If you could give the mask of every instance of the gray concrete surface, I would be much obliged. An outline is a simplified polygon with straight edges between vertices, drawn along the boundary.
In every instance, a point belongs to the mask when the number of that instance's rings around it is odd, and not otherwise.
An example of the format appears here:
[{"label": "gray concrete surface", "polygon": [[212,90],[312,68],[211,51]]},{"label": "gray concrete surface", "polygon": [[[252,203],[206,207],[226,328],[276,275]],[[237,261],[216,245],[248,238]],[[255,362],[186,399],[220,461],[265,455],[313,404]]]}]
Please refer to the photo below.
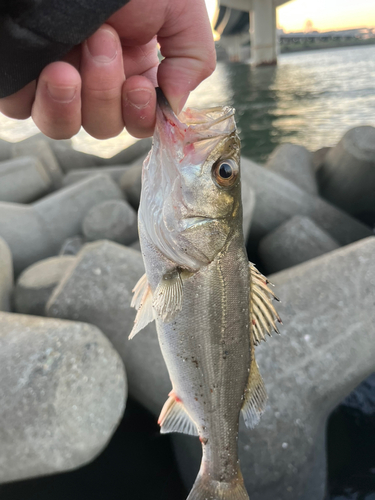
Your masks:
[{"label": "gray concrete surface", "polygon": [[0,483],[18,480],[75,469],[92,460],[104,449],[116,428],[124,411],[126,396],[126,379],[122,361],[107,339],[96,327],[87,324],[6,313],[0,314]]}]

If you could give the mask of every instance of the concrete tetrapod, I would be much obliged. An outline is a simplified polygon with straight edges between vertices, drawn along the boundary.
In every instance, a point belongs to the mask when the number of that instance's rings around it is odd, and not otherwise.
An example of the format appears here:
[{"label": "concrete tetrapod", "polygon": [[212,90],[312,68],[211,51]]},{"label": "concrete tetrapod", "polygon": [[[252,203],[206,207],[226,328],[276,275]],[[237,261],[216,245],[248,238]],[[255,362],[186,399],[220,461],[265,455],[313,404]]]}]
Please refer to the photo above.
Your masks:
[{"label": "concrete tetrapod", "polygon": [[0,201],[19,203],[30,203],[50,192],[52,183],[49,176],[41,162],[36,158],[29,156],[16,158],[0,163]]},{"label": "concrete tetrapod", "polygon": [[305,147],[289,143],[285,143],[278,146],[273,152],[265,165],[266,168],[275,172],[293,182],[302,189],[311,194],[316,196],[318,193],[318,188],[314,170],[312,153],[308,151]]},{"label": "concrete tetrapod", "polygon": [[[355,387],[374,370],[375,348],[375,311],[373,305],[375,297],[375,238],[371,237],[280,273],[271,277],[277,286],[276,291],[283,301],[278,308],[284,322],[281,337],[276,337],[257,348],[257,358],[269,395],[269,404],[259,426],[251,431],[241,428],[240,441],[240,456],[246,484],[252,500],[321,500],[324,492],[326,471],[325,448],[325,424],[330,411]],[[104,331],[126,362],[130,393],[157,416],[172,386],[160,352],[154,324],[150,324],[131,341],[127,339],[136,313],[130,308],[131,290],[144,271],[140,252],[109,242],[98,242],[85,246],[79,255],[75,266],[55,290],[47,307],[48,315],[92,322]],[[191,485],[199,466],[200,444],[196,438],[175,435],[176,450],[187,485]]]},{"label": "concrete tetrapod", "polygon": [[335,240],[312,221],[310,218],[302,216],[295,216],[268,234],[261,240],[258,250],[260,258],[265,267],[266,273],[274,273],[301,263],[339,248],[339,246]]},{"label": "concrete tetrapod", "polygon": [[169,385],[169,377],[159,347],[154,324],[149,325],[132,341],[128,340],[135,316],[135,310],[131,308],[132,290],[144,271],[143,259],[139,251],[108,241],[98,241],[84,246],[76,258],[76,262],[55,289],[46,307],[47,316],[86,321],[98,326],[109,338],[126,363],[126,367],[129,384],[129,391],[136,399],[156,413],[161,410],[160,401],[166,398],[166,389]]},{"label": "concrete tetrapod", "polygon": [[13,267],[12,256],[9,248],[6,242],[0,237],[0,311],[10,311],[10,304],[11,296],[13,288]]},{"label": "concrete tetrapod", "polygon": [[247,176],[250,180],[252,189],[256,192],[256,203],[251,223],[250,240],[252,245],[256,245],[261,238],[294,215],[302,215],[310,217],[314,222],[334,238],[341,246],[372,235],[372,231],[365,225],[318,197],[310,195],[291,182],[279,175],[258,165],[247,158],[241,158],[242,176]]},{"label": "concrete tetrapod", "polygon": [[75,257],[71,255],[53,257],[37,262],[25,270],[18,279],[14,294],[14,299],[15,309],[18,313],[44,316],[45,310],[45,306],[55,288],[61,280],[69,268],[75,261]]},{"label": "concrete tetrapod", "polygon": [[124,411],[126,390],[126,380],[122,361],[107,339],[96,327],[87,324],[6,313],[0,314],[0,483],[70,470],[89,462],[103,450],[115,430]]},{"label": "concrete tetrapod", "polygon": [[318,178],[321,194],[327,199],[353,214],[360,214],[364,212],[375,212],[375,128],[370,126],[359,126],[348,131],[337,145],[328,152],[319,171]]},{"label": "concrete tetrapod", "polygon": [[58,189],[61,187],[63,175],[62,171],[52,150],[51,146],[43,139],[36,139],[32,137],[30,138],[12,145],[12,157],[19,157],[30,156],[39,160],[48,174],[52,182],[54,189]]},{"label": "concrete tetrapod", "polygon": [[69,237],[80,233],[82,221],[88,211],[95,205],[106,200],[123,198],[121,190],[108,176],[101,174],[74,184],[58,191],[29,206],[20,205],[11,203],[0,203],[0,236],[4,238],[12,251],[15,273],[18,274],[24,269],[38,260],[57,254],[63,242]]},{"label": "concrete tetrapod", "polygon": [[107,200],[92,207],[86,215],[82,224],[82,232],[87,241],[93,241],[106,239],[127,245],[135,241],[138,237],[137,222],[137,215],[134,209],[124,200]]}]

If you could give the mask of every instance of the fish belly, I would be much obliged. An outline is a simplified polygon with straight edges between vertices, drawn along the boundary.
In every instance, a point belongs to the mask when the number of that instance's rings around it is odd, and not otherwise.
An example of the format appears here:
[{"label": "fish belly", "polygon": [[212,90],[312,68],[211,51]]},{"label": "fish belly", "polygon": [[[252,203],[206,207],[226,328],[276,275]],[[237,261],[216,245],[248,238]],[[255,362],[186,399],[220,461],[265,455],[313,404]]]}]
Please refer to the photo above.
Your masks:
[{"label": "fish belly", "polygon": [[175,393],[196,425],[202,442],[207,467],[212,478],[221,481],[229,480],[238,473],[237,454],[237,440],[239,416],[248,379],[250,362],[249,303],[249,267],[244,248],[232,241],[225,253],[218,256],[212,263],[184,281],[182,309],[170,323],[157,322],[159,340]]}]

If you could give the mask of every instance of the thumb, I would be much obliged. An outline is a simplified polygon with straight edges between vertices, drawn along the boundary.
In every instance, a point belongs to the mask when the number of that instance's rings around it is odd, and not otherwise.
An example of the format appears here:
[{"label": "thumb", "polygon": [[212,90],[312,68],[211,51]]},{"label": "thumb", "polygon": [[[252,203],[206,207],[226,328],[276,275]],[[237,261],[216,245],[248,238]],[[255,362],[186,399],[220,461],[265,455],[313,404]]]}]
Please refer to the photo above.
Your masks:
[{"label": "thumb", "polygon": [[204,0],[191,0],[191,2],[170,0],[173,7],[158,34],[158,41],[164,58],[158,69],[158,83],[174,111],[178,114],[183,107],[191,91],[195,89],[203,80],[212,74],[216,65],[216,55],[212,32]]}]

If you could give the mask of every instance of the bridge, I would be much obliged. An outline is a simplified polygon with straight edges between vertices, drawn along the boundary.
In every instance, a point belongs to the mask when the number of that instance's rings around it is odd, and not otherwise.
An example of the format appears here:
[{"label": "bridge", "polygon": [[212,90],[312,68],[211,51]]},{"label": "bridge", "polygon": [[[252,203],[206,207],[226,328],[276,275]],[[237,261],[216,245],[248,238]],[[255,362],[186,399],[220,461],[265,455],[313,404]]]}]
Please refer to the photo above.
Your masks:
[{"label": "bridge", "polygon": [[[250,21],[250,33],[251,55],[252,64],[256,66],[277,64],[278,45],[276,27],[276,9],[281,5],[291,0],[218,0],[221,8],[221,20],[219,16],[216,28],[222,36],[222,42],[230,56],[231,59],[240,59],[240,48],[248,39],[248,33],[244,33],[239,23],[239,30],[232,24],[231,29],[227,30],[231,15],[229,9],[235,9],[244,13],[249,13]],[[244,16],[237,16],[239,20],[242,18],[242,25]]]}]

